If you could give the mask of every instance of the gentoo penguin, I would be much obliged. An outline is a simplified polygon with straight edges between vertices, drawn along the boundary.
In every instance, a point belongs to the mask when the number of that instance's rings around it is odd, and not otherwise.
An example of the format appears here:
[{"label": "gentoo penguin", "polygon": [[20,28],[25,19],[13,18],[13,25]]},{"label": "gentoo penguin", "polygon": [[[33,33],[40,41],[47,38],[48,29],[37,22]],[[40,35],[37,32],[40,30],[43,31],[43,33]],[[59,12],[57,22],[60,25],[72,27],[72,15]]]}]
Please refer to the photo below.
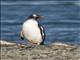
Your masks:
[{"label": "gentoo penguin", "polygon": [[42,18],[44,17],[37,14],[33,14],[31,15],[26,19],[28,20],[24,22],[22,28],[22,30],[20,34],[21,38],[22,39],[26,38],[31,44],[41,45],[44,44],[45,34],[45,32],[43,28],[39,23],[38,21],[41,17]]}]

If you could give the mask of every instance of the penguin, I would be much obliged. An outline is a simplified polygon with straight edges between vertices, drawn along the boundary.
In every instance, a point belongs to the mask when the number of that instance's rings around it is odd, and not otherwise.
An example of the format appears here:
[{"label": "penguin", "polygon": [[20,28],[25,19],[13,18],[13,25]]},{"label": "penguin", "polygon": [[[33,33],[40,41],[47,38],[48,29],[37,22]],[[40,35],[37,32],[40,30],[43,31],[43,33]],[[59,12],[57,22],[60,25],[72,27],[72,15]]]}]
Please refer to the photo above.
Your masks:
[{"label": "penguin", "polygon": [[45,35],[46,37],[45,32],[43,26],[42,27],[38,21],[40,19],[44,17],[37,14],[32,14],[26,19],[27,20],[23,23],[22,28],[20,35],[21,39],[24,40],[24,38],[30,42],[32,44],[40,45],[44,45]]}]

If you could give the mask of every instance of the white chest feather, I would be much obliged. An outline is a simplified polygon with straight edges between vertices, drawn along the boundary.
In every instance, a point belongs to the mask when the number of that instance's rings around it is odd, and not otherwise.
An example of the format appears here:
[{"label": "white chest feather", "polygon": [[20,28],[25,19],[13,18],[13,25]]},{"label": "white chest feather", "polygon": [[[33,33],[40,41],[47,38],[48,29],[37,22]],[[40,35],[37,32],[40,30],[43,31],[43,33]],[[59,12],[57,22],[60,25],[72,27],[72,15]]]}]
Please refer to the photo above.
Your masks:
[{"label": "white chest feather", "polygon": [[36,21],[32,20],[30,20],[26,21],[23,25],[23,30],[25,38],[29,39],[27,40],[32,40],[36,42],[41,42],[42,40],[40,30],[38,26],[38,23]]}]

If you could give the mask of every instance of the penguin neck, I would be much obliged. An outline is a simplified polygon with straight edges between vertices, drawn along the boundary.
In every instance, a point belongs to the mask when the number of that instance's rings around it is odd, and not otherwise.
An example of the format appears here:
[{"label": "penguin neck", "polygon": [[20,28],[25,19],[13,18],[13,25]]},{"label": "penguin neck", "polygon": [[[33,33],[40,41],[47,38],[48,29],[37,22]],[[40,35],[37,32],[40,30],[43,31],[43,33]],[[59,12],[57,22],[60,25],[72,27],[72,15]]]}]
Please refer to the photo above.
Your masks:
[{"label": "penguin neck", "polygon": [[33,21],[38,23],[38,21],[34,19],[28,19],[28,21]]},{"label": "penguin neck", "polygon": [[34,19],[27,19],[29,20],[25,21],[25,23],[28,22],[26,23],[31,23],[38,24],[38,21]]}]

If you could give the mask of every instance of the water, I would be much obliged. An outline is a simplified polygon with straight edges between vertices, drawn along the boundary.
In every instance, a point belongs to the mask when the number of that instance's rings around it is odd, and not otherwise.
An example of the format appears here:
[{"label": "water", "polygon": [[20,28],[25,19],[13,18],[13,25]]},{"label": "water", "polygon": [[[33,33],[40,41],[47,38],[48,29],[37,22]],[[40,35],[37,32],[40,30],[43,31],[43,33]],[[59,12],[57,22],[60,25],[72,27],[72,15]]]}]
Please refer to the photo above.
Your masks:
[{"label": "water", "polygon": [[45,27],[46,37],[45,44],[49,44],[57,41],[64,42],[68,43],[66,42],[68,42],[72,44],[76,44],[80,45],[80,2],[79,0],[73,1],[74,0],[68,1],[60,1],[57,0],[53,1],[15,1],[17,2],[13,1],[1,1],[1,38],[2,40],[6,40],[16,42],[26,43],[24,39],[23,42],[20,38],[19,34],[21,30],[21,26],[27,17],[28,16],[31,14],[36,12],[37,13],[41,15],[45,16],[45,18],[38,22],[42,23],[40,24],[43,25]]}]

